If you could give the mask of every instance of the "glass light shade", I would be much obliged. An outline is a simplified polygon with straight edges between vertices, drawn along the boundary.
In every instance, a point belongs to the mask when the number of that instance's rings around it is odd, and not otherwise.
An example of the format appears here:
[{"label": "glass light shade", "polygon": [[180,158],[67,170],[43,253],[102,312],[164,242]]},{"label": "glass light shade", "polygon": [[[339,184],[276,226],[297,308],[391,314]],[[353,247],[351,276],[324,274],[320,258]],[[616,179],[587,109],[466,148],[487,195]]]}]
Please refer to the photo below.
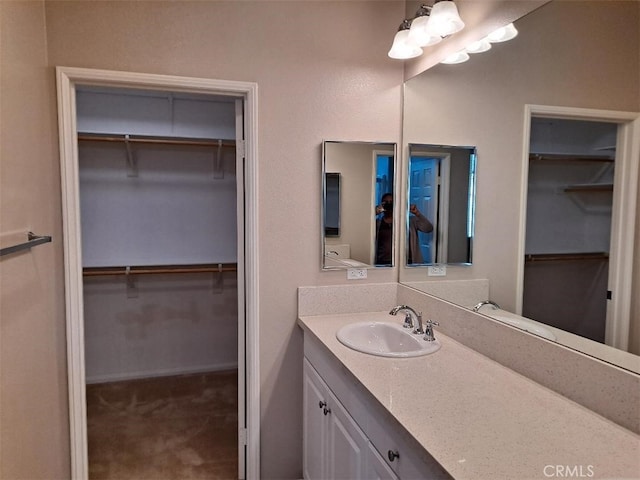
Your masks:
[{"label": "glass light shade", "polygon": [[473,42],[466,47],[466,52],[472,54],[485,52],[491,49],[491,43],[485,38],[475,42]]},{"label": "glass light shade", "polygon": [[466,62],[470,58],[466,51],[463,50],[450,55],[440,62],[440,63],[447,64],[456,64]]},{"label": "glass light shade", "polygon": [[430,17],[428,15],[424,15],[415,18],[412,22],[409,32],[409,39],[414,43],[420,47],[424,47],[434,45],[438,43],[443,39],[440,36],[431,34],[428,28],[428,22]]},{"label": "glass light shade", "polygon": [[423,52],[421,48],[409,40],[409,29],[401,30],[396,33],[392,46],[388,54],[389,58],[400,59],[408,59],[420,56]]},{"label": "glass light shade", "polygon": [[507,25],[498,29],[491,33],[486,37],[489,42],[493,43],[497,43],[507,41],[512,39],[517,36],[518,32],[513,23]]},{"label": "glass light shade", "polygon": [[441,0],[433,6],[429,17],[428,28],[432,35],[443,37],[453,34],[463,29],[465,24],[460,17],[455,3],[451,0]]}]

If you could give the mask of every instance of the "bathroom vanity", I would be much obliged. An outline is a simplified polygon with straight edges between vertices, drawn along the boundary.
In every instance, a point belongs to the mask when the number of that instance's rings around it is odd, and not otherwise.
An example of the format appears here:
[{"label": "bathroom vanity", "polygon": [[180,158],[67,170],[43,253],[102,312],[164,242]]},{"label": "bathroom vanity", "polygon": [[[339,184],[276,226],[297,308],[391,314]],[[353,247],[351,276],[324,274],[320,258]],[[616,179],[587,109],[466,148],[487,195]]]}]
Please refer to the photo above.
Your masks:
[{"label": "bathroom vanity", "polygon": [[636,478],[640,473],[640,441],[637,435],[526,378],[436,331],[441,348],[433,354],[411,358],[388,358],[360,353],[338,342],[336,332],[345,325],[363,321],[402,322],[386,312],[340,313],[299,316],[298,323],[304,332],[304,478],[395,478],[406,479],[427,478],[486,479],[545,478],[569,471],[593,478]]},{"label": "bathroom vanity", "polygon": [[304,434],[303,459],[304,478],[311,479],[346,478],[352,479],[451,478],[427,453],[420,445],[412,441],[382,406],[359,384],[352,377],[342,364],[323,350],[322,342],[315,336],[305,334],[303,378],[303,424]]}]

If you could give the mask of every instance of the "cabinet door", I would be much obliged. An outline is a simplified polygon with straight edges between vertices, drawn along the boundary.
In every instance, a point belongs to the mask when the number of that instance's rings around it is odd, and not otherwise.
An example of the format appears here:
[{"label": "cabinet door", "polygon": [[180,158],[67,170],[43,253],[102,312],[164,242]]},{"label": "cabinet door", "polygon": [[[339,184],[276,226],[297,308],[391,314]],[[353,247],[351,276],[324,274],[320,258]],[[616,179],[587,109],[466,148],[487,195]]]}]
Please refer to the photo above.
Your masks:
[{"label": "cabinet door", "polygon": [[328,450],[329,458],[327,478],[350,480],[366,478],[364,473],[365,460],[369,441],[364,434],[337,399],[329,391],[329,403],[331,410],[329,414],[328,443]]},{"label": "cabinet door", "polygon": [[310,480],[327,478],[324,468],[327,456],[326,446],[327,442],[327,420],[320,405],[325,402],[325,387],[319,382],[319,378],[305,359],[304,366],[303,391],[303,474],[305,479]]},{"label": "cabinet door", "polygon": [[371,443],[369,441],[365,459],[365,478],[369,480],[398,480],[399,477],[393,471]]}]

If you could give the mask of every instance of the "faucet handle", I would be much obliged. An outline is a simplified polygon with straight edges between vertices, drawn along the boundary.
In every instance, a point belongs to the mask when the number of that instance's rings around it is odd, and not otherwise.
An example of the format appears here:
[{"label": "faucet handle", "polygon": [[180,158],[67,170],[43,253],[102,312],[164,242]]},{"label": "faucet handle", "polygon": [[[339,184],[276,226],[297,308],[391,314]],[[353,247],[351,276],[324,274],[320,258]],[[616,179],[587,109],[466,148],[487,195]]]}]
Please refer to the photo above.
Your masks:
[{"label": "faucet handle", "polygon": [[437,326],[441,325],[437,322],[430,319],[425,322],[425,334],[423,338],[425,341],[429,341],[430,342],[435,341],[435,338],[433,330],[433,326]]},{"label": "faucet handle", "polygon": [[407,312],[405,315],[404,324],[403,322],[403,327],[408,329],[413,327],[413,323],[411,315]]}]

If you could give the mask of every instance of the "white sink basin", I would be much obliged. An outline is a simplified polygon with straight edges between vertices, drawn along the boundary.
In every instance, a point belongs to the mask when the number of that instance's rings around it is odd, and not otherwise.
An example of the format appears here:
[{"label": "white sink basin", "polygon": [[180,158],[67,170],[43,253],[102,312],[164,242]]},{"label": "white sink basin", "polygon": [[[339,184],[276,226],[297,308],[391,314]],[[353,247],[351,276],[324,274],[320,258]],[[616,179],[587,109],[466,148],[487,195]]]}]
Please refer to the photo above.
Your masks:
[{"label": "white sink basin", "polygon": [[501,310],[491,310],[487,309],[484,313],[492,318],[511,325],[537,335],[547,339],[555,341],[556,339],[555,334],[548,329],[536,322],[531,321],[526,318],[514,315]]},{"label": "white sink basin", "polygon": [[435,353],[441,346],[437,339],[431,343],[423,340],[424,335],[412,334],[410,330],[404,328],[399,324],[366,321],[347,325],[339,330],[336,335],[338,340],[346,346],[357,351],[373,355],[387,357],[414,357]]}]

